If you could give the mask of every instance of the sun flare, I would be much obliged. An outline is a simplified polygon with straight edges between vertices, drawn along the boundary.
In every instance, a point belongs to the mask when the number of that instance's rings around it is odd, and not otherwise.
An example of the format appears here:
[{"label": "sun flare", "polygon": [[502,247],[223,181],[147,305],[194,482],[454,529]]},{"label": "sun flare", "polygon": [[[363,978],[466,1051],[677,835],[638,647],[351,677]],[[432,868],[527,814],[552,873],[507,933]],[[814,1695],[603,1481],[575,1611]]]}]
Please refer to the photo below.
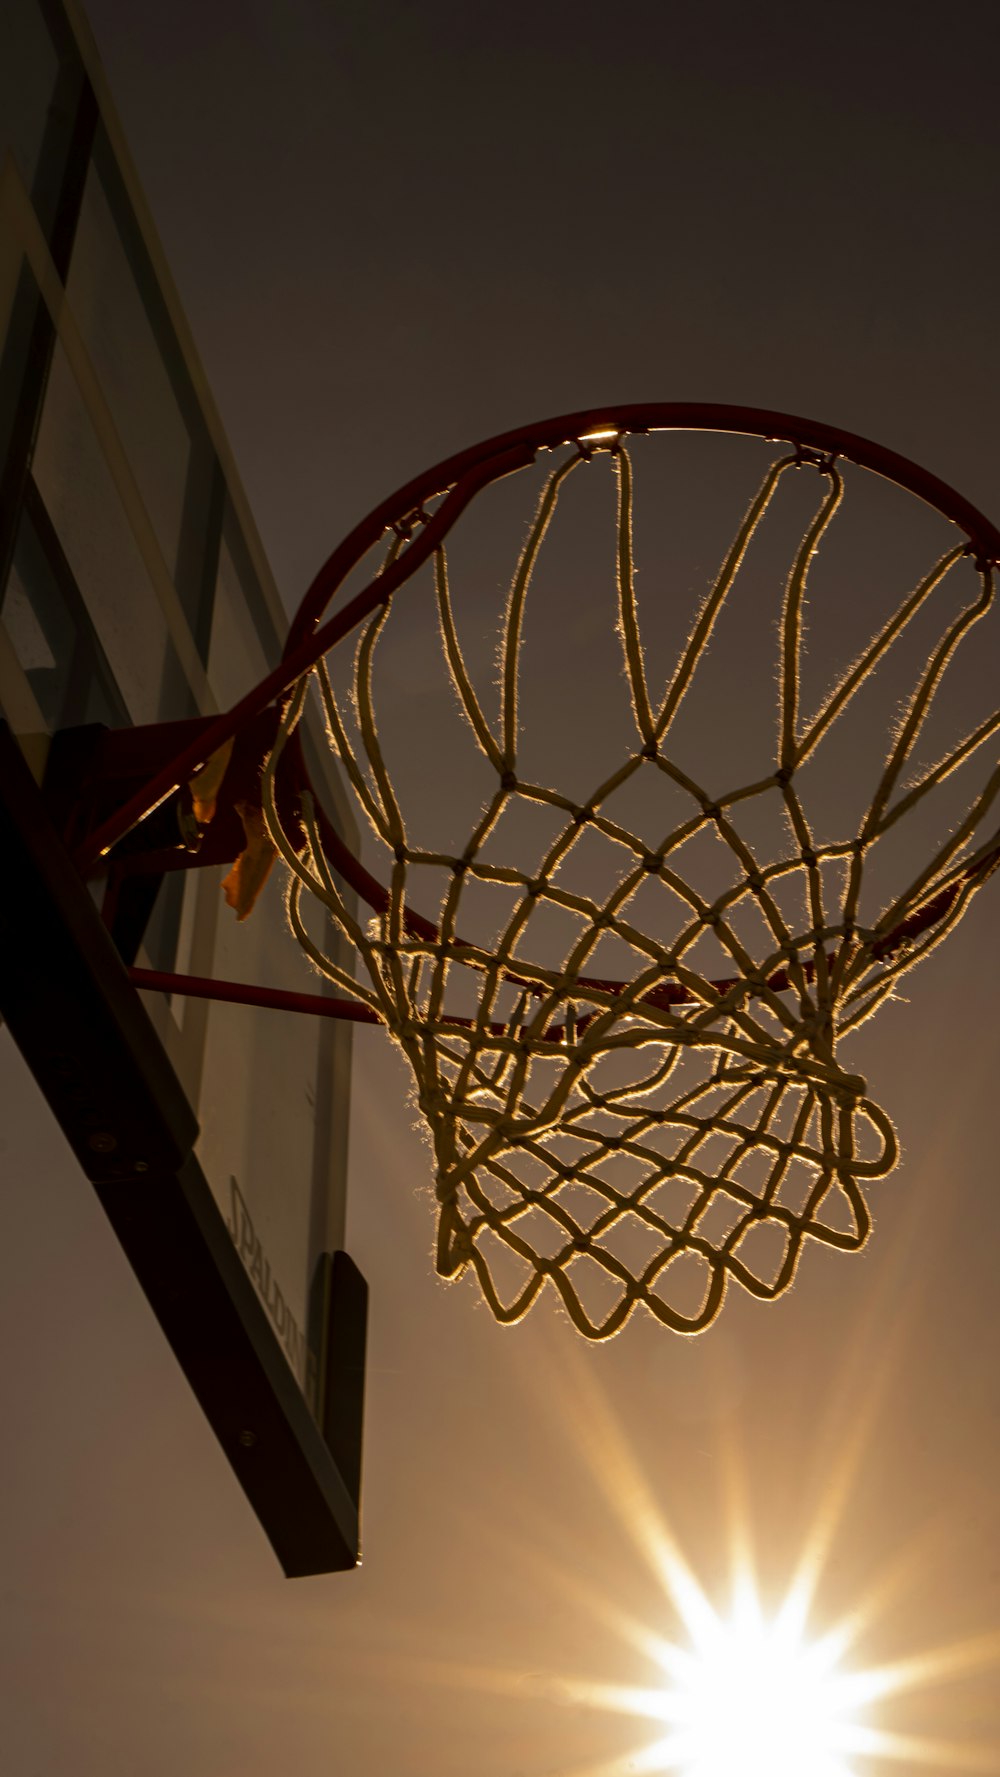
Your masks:
[{"label": "sun flare", "polygon": [[686,1777],[790,1777],[852,1777],[845,1757],[857,1740],[860,1684],[839,1668],[840,1645],[833,1635],[809,1642],[789,1609],[768,1622],[754,1593],[747,1588],[727,1619],[709,1613],[698,1626],[690,1650],[675,1650],[671,1683],[663,1698],[663,1712],[673,1731],[661,1750],[667,1762],[662,1768]]},{"label": "sun flare", "polygon": [[[924,1597],[956,1535],[951,1515],[876,1553],[856,1590],[837,1571],[876,1412],[893,1377],[893,1344],[882,1341],[881,1360],[858,1397],[856,1362],[846,1363],[844,1393],[828,1402],[811,1474],[804,1454],[799,1479],[804,1511],[799,1523],[765,1521],[764,1560],[753,1526],[748,1467],[726,1425],[718,1449],[710,1576],[698,1574],[691,1537],[683,1538],[661,1504],[666,1483],[645,1473],[604,1388],[584,1362],[559,1351],[559,1369],[536,1365],[531,1374],[546,1413],[560,1406],[560,1427],[585,1465],[616,1533],[616,1558],[609,1582],[596,1583],[570,1537],[570,1558],[553,1553],[553,1524],[543,1516],[529,1537],[518,1522],[507,1548],[511,1574],[538,1603],[551,1591],[572,1609],[574,1645],[592,1647],[594,1628],[617,1679],[582,1673],[563,1664],[545,1669],[420,1659],[419,1679],[540,1705],[538,1759],[563,1777],[884,1777],[894,1772],[1000,1777],[1000,1746],[995,1733],[1000,1631],[992,1628],[915,1644],[885,1659],[887,1631],[897,1636],[908,1595]],[[640,1560],[644,1604],[629,1600],[636,1577],[620,1559],[628,1544]],[[857,1330],[859,1349],[871,1348],[870,1328]]]},{"label": "sun flare", "polygon": [[[631,1609],[618,1587],[609,1592],[586,1581],[577,1567],[544,1560],[536,1546],[532,1552],[532,1584],[542,1571],[645,1669],[638,1684],[559,1673],[515,1678],[512,1686],[577,1711],[620,1717],[631,1724],[619,1749],[594,1751],[566,1769],[566,1777],[874,1777],[877,1770],[1000,1773],[996,1743],[975,1730],[954,1733],[954,1712],[963,1708],[951,1687],[1000,1670],[1000,1633],[994,1630],[914,1648],[887,1661],[875,1653],[886,1621],[945,1548],[926,1530],[869,1565],[865,1584],[853,1599],[824,1585],[863,1466],[872,1419],[893,1373],[889,1346],[860,1406],[855,1386],[844,1386],[845,1426],[831,1406],[817,1464],[820,1483],[804,1489],[811,1508],[786,1547],[786,1582],[776,1582],[772,1550],[765,1584],[755,1548],[747,1468],[731,1440],[722,1442],[717,1470],[721,1488],[719,1519],[729,1562],[714,1560],[716,1592],[703,1580],[662,1507],[659,1487],[644,1473],[606,1394],[581,1364],[567,1377],[536,1377],[547,1405],[555,1396],[563,1400],[563,1426],[586,1464],[607,1509],[661,1595],[654,1616]],[[488,1682],[506,1693],[508,1677],[492,1673]],[[917,1702],[917,1719],[908,1721],[907,1698]],[[940,1694],[942,1707],[927,1705],[932,1693]]]}]

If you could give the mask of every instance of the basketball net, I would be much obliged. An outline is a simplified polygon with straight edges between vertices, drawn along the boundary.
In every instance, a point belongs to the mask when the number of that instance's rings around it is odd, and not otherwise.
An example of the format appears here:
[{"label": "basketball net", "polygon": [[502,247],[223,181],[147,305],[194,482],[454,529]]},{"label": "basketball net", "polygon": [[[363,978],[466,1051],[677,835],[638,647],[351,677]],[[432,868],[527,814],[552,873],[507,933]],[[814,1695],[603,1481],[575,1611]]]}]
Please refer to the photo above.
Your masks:
[{"label": "basketball net", "polygon": [[[621,435],[573,444],[548,475],[509,589],[499,646],[498,697],[481,695],[462,651],[443,541],[432,558],[441,649],[466,725],[490,771],[494,789],[459,850],[422,849],[402,811],[381,744],[372,673],[394,601],[380,606],[359,631],[347,701],[323,659],[294,687],[262,779],[265,823],[289,870],[288,921],[312,966],[383,1020],[411,1067],[417,1103],[433,1145],[437,1207],[436,1269],[446,1279],[471,1270],[495,1318],[517,1322],[549,1285],[582,1335],[599,1340],[615,1334],[637,1307],[679,1332],[696,1333],[716,1318],[731,1282],[764,1299],[788,1290],[807,1241],[856,1252],[870,1233],[867,1189],[895,1166],[898,1146],[890,1119],[840,1057],[844,1037],[868,1020],[956,924],[998,859],[998,836],[989,818],[1000,789],[1000,769],[991,759],[968,806],[909,882],[862,924],[862,891],[876,847],[961,767],[994,753],[1000,714],[993,713],[914,777],[915,750],[949,665],[993,600],[993,565],[974,563],[974,590],[938,635],[896,721],[857,831],[833,841],[816,836],[801,778],[879,667],[971,550],[960,542],[938,558],[809,715],[802,708],[801,674],[808,574],[844,499],[844,478],[833,460],[797,448],[768,467],[658,698],[652,697],[635,590],[632,457]],[[569,477],[611,468],[617,483],[617,636],[631,701],[635,745],[581,801],[532,780],[521,771],[518,714],[525,607],[544,543]],[[805,468],[817,472],[818,497],[787,572],[777,636],[777,723],[771,769],[753,782],[722,786],[700,782],[672,754],[672,734],[779,485]],[[385,910],[360,920],[326,857],[311,796],[301,798],[306,847],[280,820],[274,777],[313,686],[322,701],[330,743],[388,865]],[[497,863],[488,842],[514,803],[546,809],[557,828],[536,868]],[[639,774],[662,773],[682,814],[667,831],[634,831],[617,810],[622,788]],[[586,834],[600,834],[620,860],[612,890],[592,897],[566,884],[567,865]],[[711,897],[685,875],[684,846],[710,833],[724,850],[729,885]],[[511,892],[512,909],[487,940],[462,923],[471,885],[496,884]],[[357,979],[308,928],[302,896],[315,897],[361,961]],[[768,860],[747,834],[747,815],[767,798],[780,809],[788,841]],[[571,916],[575,935],[559,959],[531,947],[543,908]],[[682,916],[667,939],[636,911],[652,881]],[[631,959],[631,972],[614,981],[595,969],[595,954],[608,934]],[[411,913],[433,871],[446,882],[432,923]],[[396,529],[385,566],[396,561],[428,516],[421,510]],[[475,980],[477,1006],[456,1011],[453,987]],[[707,935],[724,966],[718,973],[700,960]]]}]

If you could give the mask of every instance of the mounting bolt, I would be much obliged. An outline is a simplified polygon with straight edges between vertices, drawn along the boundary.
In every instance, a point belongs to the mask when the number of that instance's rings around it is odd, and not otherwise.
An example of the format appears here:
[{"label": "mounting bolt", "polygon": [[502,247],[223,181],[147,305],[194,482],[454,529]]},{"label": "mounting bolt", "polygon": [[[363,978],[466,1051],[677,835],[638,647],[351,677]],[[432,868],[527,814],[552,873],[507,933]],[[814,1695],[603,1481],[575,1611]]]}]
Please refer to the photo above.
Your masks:
[{"label": "mounting bolt", "polygon": [[115,1151],[118,1145],[117,1137],[109,1131],[95,1131],[88,1138],[88,1146],[94,1152],[100,1154],[109,1154]]},{"label": "mounting bolt", "polygon": [[253,1430],[245,1429],[239,1433],[239,1440],[240,1445],[246,1448],[250,1448],[257,1444],[257,1435]]}]

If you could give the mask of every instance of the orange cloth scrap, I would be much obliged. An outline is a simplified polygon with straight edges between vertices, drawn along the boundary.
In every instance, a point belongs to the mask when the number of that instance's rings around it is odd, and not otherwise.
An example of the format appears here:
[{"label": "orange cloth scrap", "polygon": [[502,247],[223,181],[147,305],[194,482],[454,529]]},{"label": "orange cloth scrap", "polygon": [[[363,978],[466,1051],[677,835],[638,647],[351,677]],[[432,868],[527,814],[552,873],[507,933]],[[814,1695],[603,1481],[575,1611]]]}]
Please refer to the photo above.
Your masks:
[{"label": "orange cloth scrap", "polygon": [[[268,833],[259,803],[240,801],[234,804],[244,829],[246,844],[221,886],[227,903],[235,911],[238,921],[246,919],[252,911],[267,879],[277,853]],[[231,760],[235,738],[231,738],[211,756],[189,782],[195,820],[201,828],[207,827],[216,815],[220,790]]]},{"label": "orange cloth scrap", "polygon": [[223,882],[223,891],[227,904],[235,910],[238,922],[246,919],[253,909],[266,881],[277,853],[266,827],[261,809],[240,801],[236,807],[245,831],[247,844]]},{"label": "orange cloth scrap", "polygon": [[205,763],[190,781],[188,787],[192,796],[194,817],[200,827],[210,824],[216,812],[218,794],[232,755],[235,737],[231,737]]}]

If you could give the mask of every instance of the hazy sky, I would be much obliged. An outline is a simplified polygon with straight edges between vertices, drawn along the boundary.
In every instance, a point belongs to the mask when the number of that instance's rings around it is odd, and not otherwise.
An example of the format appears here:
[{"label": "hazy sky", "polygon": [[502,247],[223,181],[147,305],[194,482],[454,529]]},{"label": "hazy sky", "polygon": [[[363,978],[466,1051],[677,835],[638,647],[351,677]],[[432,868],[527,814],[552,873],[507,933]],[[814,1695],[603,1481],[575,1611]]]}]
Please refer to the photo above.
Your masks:
[{"label": "hazy sky", "polygon": [[[648,1724],[586,1706],[566,1680],[649,1686],[654,1672],[626,1625],[678,1636],[678,1618],[639,1538],[638,1476],[714,1598],[724,1600],[734,1503],[741,1493],[766,1595],[779,1595],[821,1513],[831,1542],[813,1613],[826,1626],[881,1588],[857,1658],[877,1665],[1000,1627],[995,1485],[1000,1419],[996,1371],[997,1166],[993,1133],[997,887],[864,1043],[864,1063],[904,1134],[904,1165],[882,1190],[875,1239],[860,1259],[815,1252],[794,1294],[774,1307],[735,1301],[708,1336],[685,1342],[638,1320],[610,1346],[587,1350],[549,1308],[504,1333],[464,1288],[445,1290],[432,1276],[426,1151],[413,1131],[402,1069],[373,1030],[356,1039],[349,1246],[372,1286],[364,1567],[354,1575],[285,1583],[91,1196],[37,1107],[3,1137],[6,1173],[28,1194],[4,1235],[5,1485],[17,1538],[3,1583],[4,1765],[13,1777],[272,1777],[575,1777],[652,1739]],[[645,4],[215,0],[208,6],[92,0],[88,12],[145,190],[280,585],[290,608],[329,549],[378,497],[450,450],[518,423],[606,399],[754,402],[840,424],[915,457],[1000,517],[996,9],[984,4]],[[988,1769],[1000,1770],[996,1665],[933,1682],[883,1707],[887,1726],[976,1744]],[[5,1089],[30,1093],[5,1053]]]}]

